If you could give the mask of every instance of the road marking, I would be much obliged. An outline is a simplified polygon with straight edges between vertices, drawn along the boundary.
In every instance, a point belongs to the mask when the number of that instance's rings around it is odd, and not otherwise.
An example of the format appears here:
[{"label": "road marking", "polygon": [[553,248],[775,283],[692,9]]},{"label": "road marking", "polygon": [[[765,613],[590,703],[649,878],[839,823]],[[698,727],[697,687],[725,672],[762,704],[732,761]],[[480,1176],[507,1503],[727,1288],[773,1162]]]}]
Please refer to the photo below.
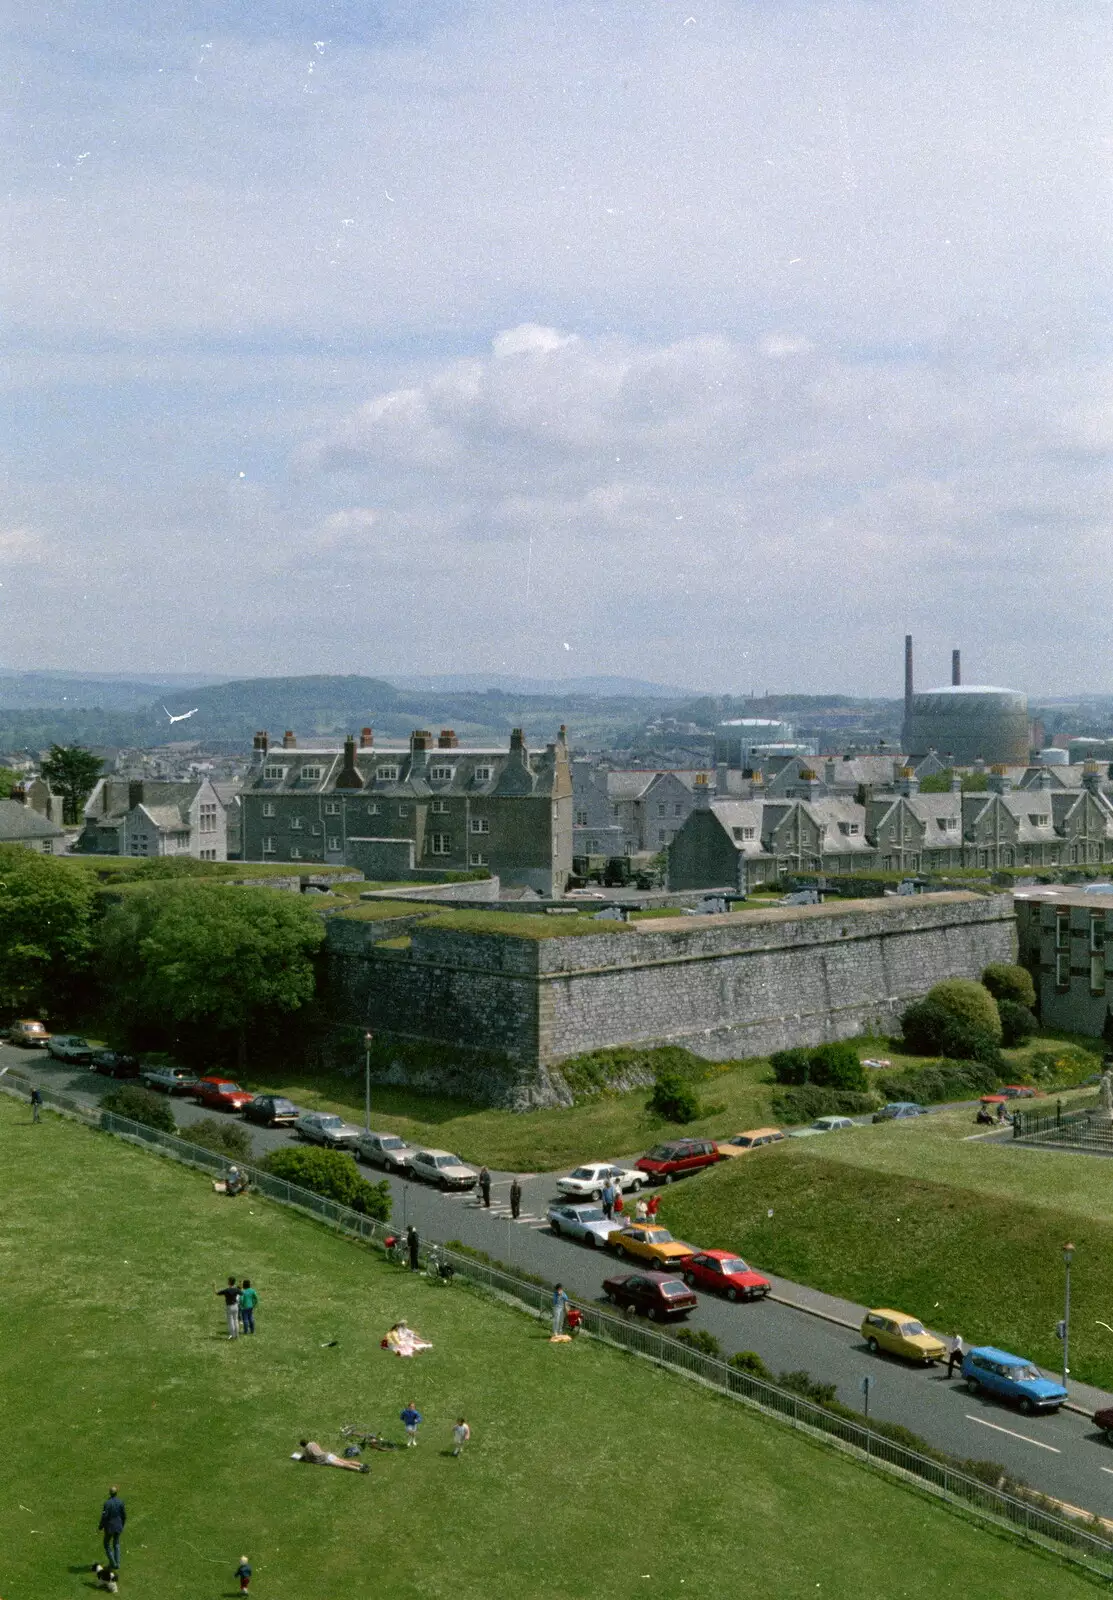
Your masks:
[{"label": "road marking", "polygon": [[965,1414],[967,1419],[987,1427],[1036,1446],[1052,1453],[1063,1453],[1058,1448],[1034,1439],[970,1414]]},{"label": "road marking", "polygon": [[1113,1468],[1105,1467],[1101,1467],[1100,1470],[1109,1474],[1113,1475]]}]

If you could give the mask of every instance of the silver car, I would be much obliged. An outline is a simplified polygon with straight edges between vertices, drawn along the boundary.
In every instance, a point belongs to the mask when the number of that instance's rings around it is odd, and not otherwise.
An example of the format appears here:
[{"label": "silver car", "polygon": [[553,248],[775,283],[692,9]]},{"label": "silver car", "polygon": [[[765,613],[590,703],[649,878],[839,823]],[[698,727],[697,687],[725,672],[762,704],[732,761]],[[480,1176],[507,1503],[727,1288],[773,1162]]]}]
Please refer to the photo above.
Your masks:
[{"label": "silver car", "polygon": [[443,1189],[467,1190],[474,1188],[478,1180],[478,1172],[456,1155],[446,1151],[433,1149],[414,1150],[410,1163],[410,1174],[436,1184]]},{"label": "silver car", "polygon": [[547,1216],[553,1235],[581,1240],[592,1248],[602,1248],[606,1246],[610,1234],[614,1229],[614,1220],[606,1218],[600,1206],[593,1204],[554,1203],[548,1209]]},{"label": "silver car", "polygon": [[361,1130],[354,1125],[346,1122],[338,1115],[320,1112],[304,1112],[298,1116],[293,1125],[300,1137],[312,1142],[335,1148],[353,1148],[361,1135]]},{"label": "silver car", "polygon": [[856,1125],[851,1118],[831,1115],[819,1118],[807,1127],[790,1132],[789,1137],[796,1138],[812,1136],[855,1127]]},{"label": "silver car", "polygon": [[360,1134],[356,1147],[360,1158],[367,1162],[383,1167],[388,1171],[406,1171],[415,1152],[414,1147],[409,1146],[399,1135],[383,1132],[365,1131]]},{"label": "silver car", "polygon": [[49,1054],[59,1060],[79,1064],[90,1064],[92,1056],[92,1048],[84,1038],[79,1036],[58,1034],[50,1037],[46,1047]]}]

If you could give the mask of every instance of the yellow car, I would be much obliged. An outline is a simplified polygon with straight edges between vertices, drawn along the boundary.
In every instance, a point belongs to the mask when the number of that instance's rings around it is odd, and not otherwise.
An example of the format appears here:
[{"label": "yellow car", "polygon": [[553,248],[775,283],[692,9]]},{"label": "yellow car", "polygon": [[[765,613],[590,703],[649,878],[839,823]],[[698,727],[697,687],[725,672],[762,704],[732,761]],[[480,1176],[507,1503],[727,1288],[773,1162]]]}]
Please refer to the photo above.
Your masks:
[{"label": "yellow car", "polygon": [[946,1348],[940,1340],[926,1330],[918,1320],[900,1311],[882,1308],[868,1311],[861,1324],[861,1331],[871,1352],[877,1353],[880,1349],[899,1357],[928,1365],[945,1358]]},{"label": "yellow car", "polygon": [[634,1224],[612,1232],[607,1239],[608,1246],[624,1258],[644,1262],[653,1269],[669,1270],[679,1268],[682,1263],[697,1253],[695,1247],[674,1239],[667,1229],[655,1226]]},{"label": "yellow car", "polygon": [[763,1146],[783,1141],[785,1136],[782,1130],[772,1127],[766,1127],[738,1133],[729,1139],[717,1141],[720,1156],[734,1157]]}]

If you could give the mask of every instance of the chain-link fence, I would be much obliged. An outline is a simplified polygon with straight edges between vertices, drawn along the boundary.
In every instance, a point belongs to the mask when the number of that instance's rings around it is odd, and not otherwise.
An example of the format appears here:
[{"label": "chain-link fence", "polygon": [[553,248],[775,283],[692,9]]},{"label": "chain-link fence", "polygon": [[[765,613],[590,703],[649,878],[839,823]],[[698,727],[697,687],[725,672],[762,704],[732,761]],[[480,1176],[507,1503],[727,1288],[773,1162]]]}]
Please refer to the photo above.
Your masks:
[{"label": "chain-link fence", "polygon": [[[590,1303],[573,1301],[583,1318],[582,1332],[692,1378],[721,1393],[744,1402],[812,1436],[822,1438],[881,1469],[915,1482],[981,1520],[1005,1527],[1105,1577],[1113,1578],[1113,1542],[1099,1534],[1087,1518],[1067,1516],[1040,1496],[1011,1493],[947,1463],[907,1447],[870,1428],[701,1351],[656,1328]],[[45,1102],[75,1113],[107,1132],[165,1152],[173,1158],[222,1178],[235,1165],[257,1192],[310,1214],[349,1235],[377,1244],[396,1229],[273,1175],[163,1132],[104,1111],[95,1111],[53,1091],[42,1090]],[[542,1318],[550,1314],[553,1290],[460,1251],[434,1245],[441,1259],[460,1277],[526,1307]],[[1,1086],[25,1098],[29,1089],[6,1080]]]}]

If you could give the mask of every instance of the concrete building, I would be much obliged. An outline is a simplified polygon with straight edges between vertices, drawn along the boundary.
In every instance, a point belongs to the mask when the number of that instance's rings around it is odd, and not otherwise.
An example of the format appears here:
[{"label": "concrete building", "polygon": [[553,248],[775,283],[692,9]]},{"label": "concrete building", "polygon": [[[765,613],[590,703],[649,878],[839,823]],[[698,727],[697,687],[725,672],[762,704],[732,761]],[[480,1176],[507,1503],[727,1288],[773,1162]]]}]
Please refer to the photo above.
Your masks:
[{"label": "concrete building", "polygon": [[84,825],[74,848],[80,853],[144,857],[189,856],[199,860],[224,861],[228,859],[226,806],[208,778],[179,783],[153,780],[106,777],[99,779],[84,806]]},{"label": "concrete building", "polygon": [[274,747],[265,732],[256,735],[252,771],[241,789],[243,860],[356,865],[368,878],[405,880],[452,871],[487,869],[509,888],[528,888],[545,895],[561,895],[572,869],[573,797],[566,734],[541,749],[528,750],[521,730],[512,730],[509,748],[462,747],[451,730],[413,732],[408,745],[376,745],[371,728],[364,728],[359,741],[301,746],[291,731]]},{"label": "concrete building", "polygon": [[1031,973],[1036,987],[1040,1019],[1044,1026],[1101,1038],[1113,1016],[1113,882],[1096,893],[1076,888],[1020,890],[1015,895],[1019,960]]},{"label": "concrete building", "polygon": [[952,651],[952,683],[918,694],[914,688],[912,636],[905,636],[905,710],[902,737],[903,749],[911,755],[940,754],[948,765],[968,766],[980,760],[988,764],[1027,764],[1031,742],[1027,697],[1017,691],[991,686],[962,684],[960,651]]}]

